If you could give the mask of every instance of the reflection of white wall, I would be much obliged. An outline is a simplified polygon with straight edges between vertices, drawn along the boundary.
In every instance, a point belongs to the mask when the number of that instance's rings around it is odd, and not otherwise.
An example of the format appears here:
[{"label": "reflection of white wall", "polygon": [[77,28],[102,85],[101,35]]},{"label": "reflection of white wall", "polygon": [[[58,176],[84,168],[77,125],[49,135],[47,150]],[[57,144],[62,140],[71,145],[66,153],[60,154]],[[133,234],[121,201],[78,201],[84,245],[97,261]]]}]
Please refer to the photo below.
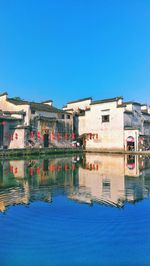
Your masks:
[{"label": "reflection of white wall", "polygon": [[16,187],[12,190],[11,191],[7,190],[6,194],[0,194],[0,211],[4,212],[6,208],[11,205],[18,204],[28,204],[29,202],[29,187],[28,182],[25,182],[24,180],[23,185],[23,191],[18,187]]},{"label": "reflection of white wall", "polygon": [[125,175],[128,176],[132,176],[136,177],[140,175],[139,160],[138,156],[136,155],[126,155],[125,158]]},{"label": "reflection of white wall", "polygon": [[[86,159],[85,157],[86,165],[90,166],[89,169],[80,167],[79,170],[79,193],[76,191],[71,198],[75,200],[81,200],[89,203],[93,201],[103,202],[117,206],[121,206],[125,200],[131,201],[143,198],[148,196],[145,192],[145,183],[144,176],[145,170],[141,173],[140,171],[139,160],[138,156],[135,156],[135,166],[133,169],[129,169],[127,162],[128,162],[128,156],[108,155],[86,154]],[[98,167],[93,167],[96,166],[98,165]]]},{"label": "reflection of white wall", "polygon": [[86,157],[86,163],[98,165],[98,170],[92,170],[84,169],[80,167],[79,170],[79,186],[82,186],[86,188],[90,193],[93,200],[101,201],[102,200],[116,204],[121,200],[125,200],[124,173],[124,157],[122,156],[113,156],[99,155],[95,155],[87,154]]},{"label": "reflection of white wall", "polygon": [[25,161],[23,160],[12,160],[14,161],[10,161],[10,166],[12,167],[13,171],[13,175],[17,178],[24,178],[25,176]]}]

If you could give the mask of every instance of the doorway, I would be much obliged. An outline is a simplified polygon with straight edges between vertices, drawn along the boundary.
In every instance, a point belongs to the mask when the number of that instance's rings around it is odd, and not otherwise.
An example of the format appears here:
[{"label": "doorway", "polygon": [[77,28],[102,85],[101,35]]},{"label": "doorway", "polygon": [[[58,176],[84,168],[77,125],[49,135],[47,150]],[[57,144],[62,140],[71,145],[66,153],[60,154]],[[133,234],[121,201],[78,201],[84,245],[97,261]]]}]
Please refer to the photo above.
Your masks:
[{"label": "doorway", "polygon": [[44,136],[44,146],[45,148],[49,147],[49,134],[45,133]]},{"label": "doorway", "polygon": [[134,137],[130,136],[127,138],[127,150],[130,151],[135,151],[135,141]]},{"label": "doorway", "polygon": [[3,146],[3,125],[0,125],[0,148],[4,147]]}]

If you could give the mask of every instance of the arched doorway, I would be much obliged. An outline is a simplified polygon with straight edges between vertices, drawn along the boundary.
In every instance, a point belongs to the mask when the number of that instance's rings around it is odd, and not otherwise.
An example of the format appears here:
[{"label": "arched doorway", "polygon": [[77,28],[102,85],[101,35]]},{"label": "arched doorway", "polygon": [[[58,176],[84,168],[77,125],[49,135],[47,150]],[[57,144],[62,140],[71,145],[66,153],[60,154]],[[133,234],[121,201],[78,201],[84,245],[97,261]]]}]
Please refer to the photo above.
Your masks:
[{"label": "arched doorway", "polygon": [[135,155],[128,155],[127,158],[127,165],[129,170],[133,170],[135,167]]},{"label": "arched doorway", "polygon": [[135,141],[134,137],[130,136],[127,138],[127,150],[130,151],[134,151],[135,149]]}]

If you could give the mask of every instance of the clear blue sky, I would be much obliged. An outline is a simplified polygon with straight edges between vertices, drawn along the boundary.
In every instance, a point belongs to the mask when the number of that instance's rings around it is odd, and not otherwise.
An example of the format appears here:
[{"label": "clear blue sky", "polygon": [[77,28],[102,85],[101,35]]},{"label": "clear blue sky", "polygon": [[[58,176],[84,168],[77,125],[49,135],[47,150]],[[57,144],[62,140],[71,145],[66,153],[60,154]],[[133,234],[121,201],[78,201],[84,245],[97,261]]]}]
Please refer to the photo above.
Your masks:
[{"label": "clear blue sky", "polygon": [[0,91],[8,91],[10,96],[19,96],[25,99],[37,101],[45,100],[50,98],[54,100],[55,105],[60,107],[68,101],[84,97],[92,96],[95,100],[109,97],[124,96],[126,100],[132,100],[150,102],[150,0],[0,0]]}]

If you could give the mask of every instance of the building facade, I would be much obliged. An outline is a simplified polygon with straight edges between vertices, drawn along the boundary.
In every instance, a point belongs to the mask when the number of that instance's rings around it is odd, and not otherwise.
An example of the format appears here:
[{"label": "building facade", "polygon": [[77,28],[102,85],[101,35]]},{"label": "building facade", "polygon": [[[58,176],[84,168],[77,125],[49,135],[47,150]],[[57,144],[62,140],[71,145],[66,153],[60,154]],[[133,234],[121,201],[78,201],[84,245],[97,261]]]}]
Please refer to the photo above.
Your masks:
[{"label": "building facade", "polygon": [[2,121],[0,128],[0,147],[13,149],[14,148],[25,148],[30,146],[35,147],[52,147],[57,146],[62,147],[66,147],[71,145],[72,138],[71,137],[73,126],[73,116],[69,113],[53,106],[52,100],[40,103],[26,101],[19,98],[9,98],[7,93],[2,93],[4,94],[0,94],[0,104],[1,116],[0,121]]},{"label": "building facade", "polygon": [[74,115],[74,130],[79,138],[84,138],[84,143],[87,150],[104,150],[108,151],[112,150],[121,151],[133,150],[135,151],[149,149],[150,147],[150,107],[136,102],[124,102],[122,97],[118,97],[114,98],[95,101],[93,101],[91,97],[75,101],[69,102],[62,109]]}]

